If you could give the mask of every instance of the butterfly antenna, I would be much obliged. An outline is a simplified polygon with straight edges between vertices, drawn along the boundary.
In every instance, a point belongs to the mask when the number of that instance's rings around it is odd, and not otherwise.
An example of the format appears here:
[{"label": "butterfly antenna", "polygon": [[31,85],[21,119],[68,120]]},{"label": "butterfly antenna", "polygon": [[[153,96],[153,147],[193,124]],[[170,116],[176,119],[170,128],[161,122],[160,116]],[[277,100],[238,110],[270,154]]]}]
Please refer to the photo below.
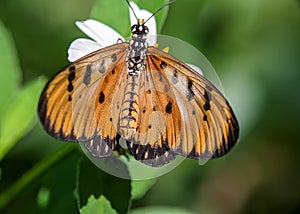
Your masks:
[{"label": "butterfly antenna", "polygon": [[126,0],[126,1],[128,5],[132,11],[138,23],[138,18],[135,13],[135,12],[131,6],[128,0]]},{"label": "butterfly antenna", "polygon": [[168,2],[162,6],[151,15],[144,23],[144,24],[148,21],[159,12],[163,9],[176,1],[177,0],[169,0],[169,2]]}]

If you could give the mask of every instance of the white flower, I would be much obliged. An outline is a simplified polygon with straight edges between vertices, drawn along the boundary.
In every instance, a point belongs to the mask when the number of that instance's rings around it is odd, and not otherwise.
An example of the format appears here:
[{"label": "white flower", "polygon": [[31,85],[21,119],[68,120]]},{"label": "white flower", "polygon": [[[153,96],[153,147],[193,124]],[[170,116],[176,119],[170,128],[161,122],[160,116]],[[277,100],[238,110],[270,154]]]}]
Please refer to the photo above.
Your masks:
[{"label": "white flower", "polygon": [[[117,43],[118,39],[125,40],[120,34],[110,27],[102,23],[91,19],[81,22],[77,21],[76,24],[78,28],[92,39],[87,39],[83,38],[77,39],[71,43],[68,52],[68,59],[71,63],[82,57],[90,53],[100,49]],[[156,21],[154,15],[147,23],[149,30],[149,35],[154,35],[146,39],[148,43],[151,47],[156,44],[156,33],[157,35]],[[148,11],[141,9],[134,3],[130,1],[130,4],[135,13],[137,17],[141,17],[148,18],[153,14]],[[138,23],[131,9],[129,7],[130,16],[130,20],[131,26]]]},{"label": "white flower", "polygon": [[[92,39],[80,38],[75,40],[71,44],[68,50],[68,59],[71,63],[86,55],[100,49],[117,43],[119,39],[125,40],[120,34],[110,27],[98,21],[92,19],[88,19],[84,21],[77,21],[76,24],[79,29]],[[150,47],[156,45],[157,33],[157,27],[156,23],[155,16],[153,16],[147,21],[147,25],[149,29],[149,34],[147,34],[152,36],[147,37],[147,41]],[[130,5],[134,11],[137,17],[144,18],[146,21],[153,14],[148,11],[141,9],[133,2],[130,2]],[[137,24],[137,20],[130,8],[129,9],[131,27],[133,24]],[[201,69],[194,65],[187,64],[192,68],[202,75],[203,75]]]}]

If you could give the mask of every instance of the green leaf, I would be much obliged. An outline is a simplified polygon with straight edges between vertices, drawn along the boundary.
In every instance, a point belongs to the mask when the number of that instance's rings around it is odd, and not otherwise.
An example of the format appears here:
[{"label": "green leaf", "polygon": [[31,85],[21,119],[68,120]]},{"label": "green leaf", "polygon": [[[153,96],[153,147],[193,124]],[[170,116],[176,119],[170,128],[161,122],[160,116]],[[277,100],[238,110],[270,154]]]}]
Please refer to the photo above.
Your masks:
[{"label": "green leaf", "polygon": [[128,6],[125,1],[126,0],[96,0],[93,7],[91,14],[91,18],[95,19],[104,23],[111,27],[121,34],[122,36],[126,37],[130,35],[130,26],[129,13]]},{"label": "green leaf", "polygon": [[156,206],[152,206],[154,207],[149,207],[141,208],[131,211],[130,214],[193,214],[193,213],[185,209],[181,208],[172,207]]},{"label": "green leaf", "polygon": [[0,21],[0,79],[0,120],[1,122],[4,115],[5,109],[6,109],[10,101],[16,93],[20,82],[21,77],[21,73],[13,40],[12,40],[11,36]]},{"label": "green leaf", "polygon": [[22,136],[28,132],[28,130],[34,125],[36,115],[38,99],[41,91],[44,86],[45,82],[43,78],[39,78],[29,83],[20,91],[17,94],[12,101],[7,107],[4,115],[0,125],[0,161],[5,156],[7,152],[11,149]]},{"label": "green leaf", "polygon": [[83,208],[82,206],[81,213],[84,214],[117,214],[117,213],[112,207],[109,200],[106,199],[105,196],[101,195],[97,200],[93,195],[91,195],[88,200],[87,205],[86,204]]},{"label": "green leaf", "polygon": [[[89,197],[93,194],[96,198],[103,194],[111,203],[113,208],[117,210],[119,214],[120,213],[127,213],[131,201],[130,198],[131,186],[130,180],[121,179],[106,173],[97,167],[88,159],[84,158],[79,164],[78,170],[77,183],[77,188],[76,193],[77,193],[79,208],[86,204]],[[120,161],[117,165],[123,164],[123,168],[119,170],[126,170],[125,164]]]},{"label": "green leaf", "polygon": [[148,180],[132,180],[131,183],[131,194],[132,200],[135,200],[140,198],[144,196],[149,189],[156,183],[157,179],[150,179]]}]

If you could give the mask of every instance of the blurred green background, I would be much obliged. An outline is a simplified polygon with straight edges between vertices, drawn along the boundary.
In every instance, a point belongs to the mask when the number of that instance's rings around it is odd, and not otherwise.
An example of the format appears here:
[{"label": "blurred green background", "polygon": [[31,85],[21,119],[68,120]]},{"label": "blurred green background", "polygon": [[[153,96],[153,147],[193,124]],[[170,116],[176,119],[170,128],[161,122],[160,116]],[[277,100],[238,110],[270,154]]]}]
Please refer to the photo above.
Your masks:
[{"label": "blurred green background", "polygon": [[[180,207],[178,214],[187,210],[193,213],[225,214],[234,213],[300,213],[300,207],[300,139],[299,135],[300,127],[300,2],[296,0],[255,0],[251,1],[235,0],[177,0],[170,8],[162,33],[179,38],[191,44],[201,51],[210,61],[219,75],[226,95],[236,113],[240,123],[241,135],[238,145],[226,156],[199,166],[196,160],[187,160],[173,171],[159,178],[144,196],[136,200],[129,200],[132,210],[148,207]],[[74,194],[78,157],[82,155],[73,147],[57,141],[47,135],[42,129],[35,115],[26,126],[19,137],[16,144],[0,162],[0,213],[77,213],[77,205]],[[28,0],[0,0],[0,20],[11,35],[17,57],[16,62],[22,73],[18,78],[20,88],[30,88],[30,84],[36,84],[34,103],[36,101],[45,81],[67,64],[67,50],[71,42],[76,38],[84,36],[75,26],[74,21],[87,19],[94,4],[94,0],[54,0],[50,1]],[[23,121],[22,111],[25,115],[31,101],[27,101],[27,106],[14,102],[21,110],[10,122],[17,129]],[[0,110],[9,108],[5,99],[1,99]],[[0,97],[7,96],[6,86],[1,86]],[[7,76],[10,71],[1,69],[0,78]],[[0,129],[0,143],[4,144],[4,131]],[[2,111],[0,124],[6,121]],[[6,59],[0,49],[0,58]],[[117,194],[124,194],[121,187]],[[115,7],[127,7],[125,3]],[[27,171],[35,167],[33,172]],[[106,183],[107,189],[112,188]],[[6,127],[6,123],[0,126]]]}]

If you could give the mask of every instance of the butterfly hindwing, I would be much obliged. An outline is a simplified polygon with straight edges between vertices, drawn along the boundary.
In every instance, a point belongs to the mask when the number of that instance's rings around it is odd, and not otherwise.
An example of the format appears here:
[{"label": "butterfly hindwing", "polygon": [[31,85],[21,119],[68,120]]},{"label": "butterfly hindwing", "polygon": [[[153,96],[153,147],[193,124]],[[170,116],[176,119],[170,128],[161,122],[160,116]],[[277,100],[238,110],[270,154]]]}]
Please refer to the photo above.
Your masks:
[{"label": "butterfly hindwing", "polygon": [[39,100],[39,117],[45,129],[48,133],[56,138],[68,141],[83,142],[88,150],[95,156],[101,157],[110,155],[118,142],[118,137],[116,129],[112,122],[112,111],[110,102],[115,92],[115,83],[119,81],[122,76],[123,69],[118,69],[125,67],[125,62],[127,43],[116,44],[92,53],[76,61],[55,75],[47,84]]}]

